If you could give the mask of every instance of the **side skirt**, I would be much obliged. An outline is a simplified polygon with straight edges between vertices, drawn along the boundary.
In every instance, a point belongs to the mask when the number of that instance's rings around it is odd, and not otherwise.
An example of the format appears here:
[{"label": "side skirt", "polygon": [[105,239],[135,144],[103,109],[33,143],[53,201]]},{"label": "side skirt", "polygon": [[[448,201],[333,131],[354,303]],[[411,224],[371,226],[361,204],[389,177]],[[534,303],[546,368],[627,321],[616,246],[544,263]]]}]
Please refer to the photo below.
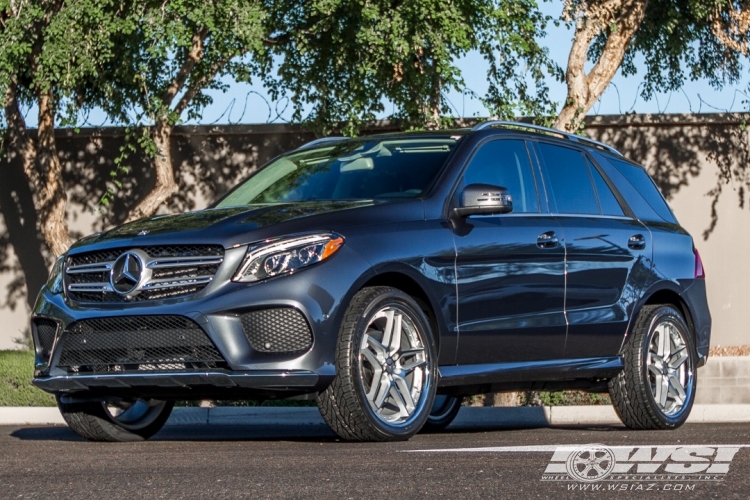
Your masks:
[{"label": "side skirt", "polygon": [[622,358],[618,356],[608,357],[541,361],[498,363],[448,366],[439,367],[440,377],[437,392],[449,394],[472,394],[485,392],[521,390],[553,390],[576,389],[594,392],[606,392],[606,381],[619,373],[624,367]]}]

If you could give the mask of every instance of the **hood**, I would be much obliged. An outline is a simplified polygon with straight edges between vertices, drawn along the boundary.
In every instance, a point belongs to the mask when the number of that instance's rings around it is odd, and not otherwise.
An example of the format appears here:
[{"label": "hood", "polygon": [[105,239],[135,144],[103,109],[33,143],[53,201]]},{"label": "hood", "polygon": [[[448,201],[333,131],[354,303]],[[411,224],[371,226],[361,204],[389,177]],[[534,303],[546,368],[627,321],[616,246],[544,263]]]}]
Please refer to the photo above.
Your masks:
[{"label": "hood", "polygon": [[[301,232],[319,230],[339,230],[348,227],[396,218],[405,220],[424,217],[421,200],[405,200],[382,201],[363,200],[359,201],[317,201],[244,207],[215,208],[173,215],[160,215],[131,222],[105,232],[92,235],[78,241],[71,249],[77,249],[83,246],[101,248],[124,246],[160,245],[177,243],[186,244],[222,244],[225,248],[268,238]],[[420,209],[404,210],[405,206],[416,206]]]}]

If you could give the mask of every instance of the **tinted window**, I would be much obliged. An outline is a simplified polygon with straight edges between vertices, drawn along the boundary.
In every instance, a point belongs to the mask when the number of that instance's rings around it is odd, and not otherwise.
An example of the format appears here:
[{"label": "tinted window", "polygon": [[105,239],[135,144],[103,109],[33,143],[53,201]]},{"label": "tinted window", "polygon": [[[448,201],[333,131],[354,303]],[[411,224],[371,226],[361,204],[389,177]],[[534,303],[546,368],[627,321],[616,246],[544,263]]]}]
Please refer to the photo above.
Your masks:
[{"label": "tinted window", "polygon": [[611,162],[613,159],[604,156],[593,150],[591,153],[597,161],[606,175],[608,179],[612,181],[623,198],[638,219],[645,221],[651,221],[664,222],[664,219],[657,214],[635,188]]},{"label": "tinted window", "polygon": [[586,160],[593,178],[602,214],[607,215],[614,215],[619,216],[624,215],[624,213],[614,194],[596,167],[591,162]]},{"label": "tinted window", "polygon": [[582,154],[575,150],[539,142],[538,147],[549,178],[551,194],[558,213],[600,214],[600,212],[588,167]]},{"label": "tinted window", "polygon": [[630,164],[626,162],[612,159],[610,161],[633,186],[659,216],[665,220],[671,222],[676,222],[674,217],[664,199],[651,178],[643,168]]},{"label": "tinted window", "polygon": [[514,212],[539,212],[539,206],[535,185],[527,149],[523,141],[515,140],[496,140],[481,146],[472,158],[464,173],[464,185],[479,183],[490,184],[507,188],[512,196]]},{"label": "tinted window", "polygon": [[241,184],[218,202],[217,207],[281,203],[316,200],[338,200],[392,198],[411,198],[419,196],[429,187],[456,144],[454,139],[412,139],[374,140],[370,139],[320,147],[291,153],[280,158],[266,166]]}]

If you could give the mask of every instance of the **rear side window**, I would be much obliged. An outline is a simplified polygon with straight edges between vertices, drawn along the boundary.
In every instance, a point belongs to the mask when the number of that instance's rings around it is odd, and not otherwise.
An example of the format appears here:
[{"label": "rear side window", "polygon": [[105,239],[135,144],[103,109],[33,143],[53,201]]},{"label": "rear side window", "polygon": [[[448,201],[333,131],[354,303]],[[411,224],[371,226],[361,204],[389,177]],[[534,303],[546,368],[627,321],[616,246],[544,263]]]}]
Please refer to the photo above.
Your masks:
[{"label": "rear side window", "polygon": [[666,202],[653,181],[644,169],[642,168],[620,160],[610,159],[610,161],[617,169],[638,192],[645,200],[652,209],[664,220],[670,222],[676,222],[674,217]]},{"label": "rear side window", "polygon": [[587,163],[590,169],[595,185],[602,214],[606,215],[623,216],[624,212],[611,189],[595,166],[587,159]]},{"label": "rear side window", "polygon": [[549,181],[551,193],[557,213],[590,214],[600,214],[599,208],[590,173],[583,155],[578,151],[571,149],[539,142],[537,145],[545,167]]},{"label": "rear side window", "polygon": [[507,188],[511,195],[513,202],[513,212],[539,212],[539,206],[535,184],[528,153],[525,143],[519,140],[495,140],[481,146],[472,158],[464,173],[464,185],[477,183],[490,184]]}]

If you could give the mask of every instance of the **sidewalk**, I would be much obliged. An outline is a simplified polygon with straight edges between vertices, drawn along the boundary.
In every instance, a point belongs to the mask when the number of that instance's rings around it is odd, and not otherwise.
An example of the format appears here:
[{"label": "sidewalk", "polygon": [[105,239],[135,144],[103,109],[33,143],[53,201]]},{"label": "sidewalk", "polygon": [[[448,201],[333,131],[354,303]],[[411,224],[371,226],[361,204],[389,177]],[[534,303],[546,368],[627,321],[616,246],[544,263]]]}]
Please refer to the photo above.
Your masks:
[{"label": "sidewalk", "polygon": [[[540,427],[574,425],[622,425],[612,406],[559,406],[555,407],[463,407],[451,427],[482,424],[515,427]],[[166,425],[325,425],[316,408],[306,407],[231,407],[202,408],[175,408]],[[750,404],[717,404],[713,405],[695,404],[686,423],[717,423],[750,422]],[[57,407],[0,407],[0,425],[65,425]]]}]

